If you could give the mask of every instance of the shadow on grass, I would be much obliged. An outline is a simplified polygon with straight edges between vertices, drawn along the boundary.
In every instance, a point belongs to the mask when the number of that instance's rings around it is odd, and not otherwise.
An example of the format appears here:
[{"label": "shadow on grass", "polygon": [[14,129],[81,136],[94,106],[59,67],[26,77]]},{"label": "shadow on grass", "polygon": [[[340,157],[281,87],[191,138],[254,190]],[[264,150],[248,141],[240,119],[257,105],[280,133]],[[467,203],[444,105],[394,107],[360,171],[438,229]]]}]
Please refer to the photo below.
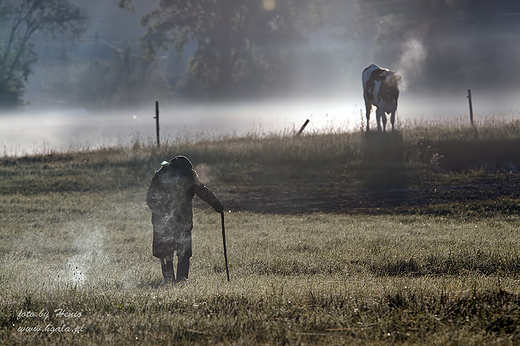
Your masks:
[{"label": "shadow on grass", "polygon": [[363,159],[353,172],[353,177],[360,182],[361,187],[365,190],[366,194],[367,204],[382,207],[393,207],[402,205],[411,199],[409,186],[410,186],[409,170],[406,165],[405,160],[405,146],[403,142],[402,133],[399,131],[391,132],[365,132],[362,141],[362,145]]},{"label": "shadow on grass", "polygon": [[365,162],[370,163],[387,163],[391,162],[396,163],[404,163],[405,148],[401,131],[396,131],[389,132],[364,132],[361,146]]},{"label": "shadow on grass", "polygon": [[406,168],[404,158],[404,147],[402,135],[398,130],[391,132],[366,132],[362,141],[363,158],[355,172],[355,178],[359,180],[364,188],[369,189],[379,189],[402,188],[407,186],[407,181]]},{"label": "shadow on grass", "polygon": [[386,261],[383,263],[367,263],[369,270],[376,275],[381,277],[386,276],[417,276],[440,275],[457,275],[464,273],[472,272],[487,276],[497,274],[516,277],[520,275],[520,258],[505,258],[478,251],[474,253],[463,252],[449,257],[434,255],[430,255],[424,260],[417,260],[413,258],[406,260],[401,259]]},{"label": "shadow on grass", "polygon": [[439,153],[442,157],[440,161],[440,166],[447,171],[463,172],[472,169],[478,169],[483,168],[492,172],[508,172],[516,174],[520,173],[520,152],[518,149],[520,146],[520,139],[514,138],[501,138],[497,139],[487,139],[470,141],[458,140],[434,141],[427,145],[436,148]]},{"label": "shadow on grass", "polygon": [[[515,314],[520,304],[519,296],[499,288],[482,292],[471,292],[468,296],[454,297],[444,293],[434,296],[426,297],[413,291],[400,291],[387,294],[381,298],[380,306],[389,308],[392,313],[398,313],[402,319],[402,311],[426,311],[430,314],[435,316],[439,321],[453,325],[467,324],[470,320],[486,333],[509,334],[518,340],[518,329],[520,325],[520,319],[516,318]],[[439,328],[434,323],[428,326],[422,326],[426,330]],[[399,342],[407,339],[398,337]]]}]

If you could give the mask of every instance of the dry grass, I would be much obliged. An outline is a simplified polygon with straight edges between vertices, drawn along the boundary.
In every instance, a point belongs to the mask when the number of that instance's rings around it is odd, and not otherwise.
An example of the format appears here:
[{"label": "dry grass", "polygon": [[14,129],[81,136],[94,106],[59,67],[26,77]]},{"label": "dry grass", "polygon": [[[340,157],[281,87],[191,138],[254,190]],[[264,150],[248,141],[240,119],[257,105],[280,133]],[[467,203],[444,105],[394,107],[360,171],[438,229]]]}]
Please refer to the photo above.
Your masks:
[{"label": "dry grass", "polygon": [[[151,232],[147,212],[139,195],[123,193],[114,195],[94,195],[85,197],[81,204],[91,211],[81,216],[50,220],[34,219],[16,223],[14,213],[7,220],[11,226],[1,230],[3,241],[1,271],[3,341],[20,343],[47,342],[54,344],[120,344],[138,340],[147,344],[167,343],[292,344],[306,343],[323,344],[398,342],[436,344],[449,340],[456,343],[486,343],[501,337],[505,344],[514,343],[518,336],[517,312],[520,307],[518,284],[518,219],[484,219],[469,221],[422,216],[350,216],[317,214],[304,216],[262,215],[247,213],[227,213],[227,230],[231,283],[225,280],[218,215],[210,211],[198,210],[195,215],[194,250],[190,283],[184,287],[162,286],[159,263],[150,255]],[[64,324],[83,327],[79,333],[20,332],[20,327],[57,326]],[[17,320],[20,311],[38,313],[43,310],[50,313],[49,319],[23,317]],[[81,317],[61,318],[54,311],[60,308],[72,312],[81,312]],[[62,209],[79,196],[64,196],[55,208]]]},{"label": "dry grass", "polygon": [[[218,214],[206,209],[195,209],[194,252],[189,284],[182,286],[162,285],[159,262],[151,256],[151,225],[144,199],[149,181],[161,161],[179,153],[189,155],[204,180],[225,203],[228,191],[244,187],[257,190],[298,188],[310,182],[329,183],[333,188],[359,189],[468,184],[478,178],[500,182],[514,174],[497,165],[468,165],[453,170],[443,163],[463,142],[470,156],[479,156],[483,143],[495,143],[488,151],[500,150],[520,137],[511,130],[517,122],[486,128],[479,124],[479,139],[472,138],[467,128],[451,129],[433,124],[416,124],[386,136],[358,133],[318,133],[297,137],[277,134],[258,136],[172,141],[159,150],[136,142],[133,147],[19,158],[3,158],[0,165],[0,312],[1,344],[126,344],[137,341],[146,344],[501,344],[517,344],[520,337],[520,293],[518,283],[520,275],[518,196],[510,196],[489,200],[464,200],[414,208],[401,207],[383,215],[310,213],[305,215],[264,214],[249,212],[231,212],[226,214],[231,283],[226,283]],[[63,309],[77,316],[61,317],[55,309]],[[19,328],[52,327],[40,333]],[[495,202],[492,214],[485,209]],[[56,330],[65,324],[70,330]],[[505,157],[515,165],[515,157]]]}]

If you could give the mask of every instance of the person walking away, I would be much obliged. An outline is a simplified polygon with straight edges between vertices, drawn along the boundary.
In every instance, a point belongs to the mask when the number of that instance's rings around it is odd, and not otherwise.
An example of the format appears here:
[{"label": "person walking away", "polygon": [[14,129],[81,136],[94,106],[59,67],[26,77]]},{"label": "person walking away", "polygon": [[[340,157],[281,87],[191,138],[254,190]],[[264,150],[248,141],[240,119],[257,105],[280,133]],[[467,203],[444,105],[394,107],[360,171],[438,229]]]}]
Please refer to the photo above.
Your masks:
[{"label": "person walking away", "polygon": [[[193,226],[193,199],[196,195],[210,205],[218,214],[223,212],[224,206],[210,190],[198,180],[198,176],[191,163],[187,157],[181,155],[173,158],[170,162],[164,161],[161,168],[157,171],[153,177],[147,193],[146,202],[152,213],[153,235],[153,255],[161,260],[161,268],[165,283],[172,282],[181,282],[187,280],[192,252],[192,240],[191,233]],[[173,267],[173,260],[175,252],[178,259],[176,280]]]}]

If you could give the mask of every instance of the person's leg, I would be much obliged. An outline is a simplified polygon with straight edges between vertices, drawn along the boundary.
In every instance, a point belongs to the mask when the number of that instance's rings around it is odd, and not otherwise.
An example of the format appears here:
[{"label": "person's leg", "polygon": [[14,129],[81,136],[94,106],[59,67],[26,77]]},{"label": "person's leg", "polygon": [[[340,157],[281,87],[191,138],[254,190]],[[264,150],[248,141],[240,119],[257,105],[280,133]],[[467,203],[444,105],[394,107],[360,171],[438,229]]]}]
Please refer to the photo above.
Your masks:
[{"label": "person's leg", "polygon": [[178,248],[177,255],[178,259],[177,272],[177,277],[175,282],[182,282],[187,280],[188,278],[190,262],[190,258],[192,254],[191,228],[190,230],[183,233],[178,240],[177,244]]},{"label": "person's leg", "polygon": [[153,256],[159,258],[161,262],[162,275],[163,275],[165,283],[172,282],[176,279],[175,278],[173,267],[173,260],[175,245],[172,235],[172,231],[167,218],[152,216],[153,228]]},{"label": "person's leg", "polygon": [[175,281],[175,278],[173,266],[173,260],[171,259],[161,259],[161,268],[165,283],[167,283]]},{"label": "person's leg", "polygon": [[179,282],[186,281],[188,278],[190,262],[190,256],[189,256],[185,254],[180,258],[178,259],[177,272],[177,280],[174,282]]}]

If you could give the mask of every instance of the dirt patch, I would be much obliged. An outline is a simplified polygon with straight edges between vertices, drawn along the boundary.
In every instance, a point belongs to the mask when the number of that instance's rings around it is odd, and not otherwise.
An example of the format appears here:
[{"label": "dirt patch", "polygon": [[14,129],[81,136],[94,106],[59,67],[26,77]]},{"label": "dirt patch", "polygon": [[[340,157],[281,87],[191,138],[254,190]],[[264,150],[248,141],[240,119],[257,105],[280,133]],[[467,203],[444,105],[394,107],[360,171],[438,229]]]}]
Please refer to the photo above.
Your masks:
[{"label": "dirt patch", "polygon": [[374,214],[393,212],[397,209],[403,210],[414,207],[419,208],[438,204],[461,203],[478,203],[502,197],[520,198],[520,182],[517,177],[514,182],[483,182],[475,184],[454,186],[443,186],[419,188],[355,189],[329,186],[328,184],[287,188],[283,189],[266,189],[262,191],[244,188],[235,188],[228,191],[221,191],[217,194],[225,204],[226,209],[234,211],[250,211],[258,213],[289,214],[305,214],[318,212],[329,213],[351,213]]}]

